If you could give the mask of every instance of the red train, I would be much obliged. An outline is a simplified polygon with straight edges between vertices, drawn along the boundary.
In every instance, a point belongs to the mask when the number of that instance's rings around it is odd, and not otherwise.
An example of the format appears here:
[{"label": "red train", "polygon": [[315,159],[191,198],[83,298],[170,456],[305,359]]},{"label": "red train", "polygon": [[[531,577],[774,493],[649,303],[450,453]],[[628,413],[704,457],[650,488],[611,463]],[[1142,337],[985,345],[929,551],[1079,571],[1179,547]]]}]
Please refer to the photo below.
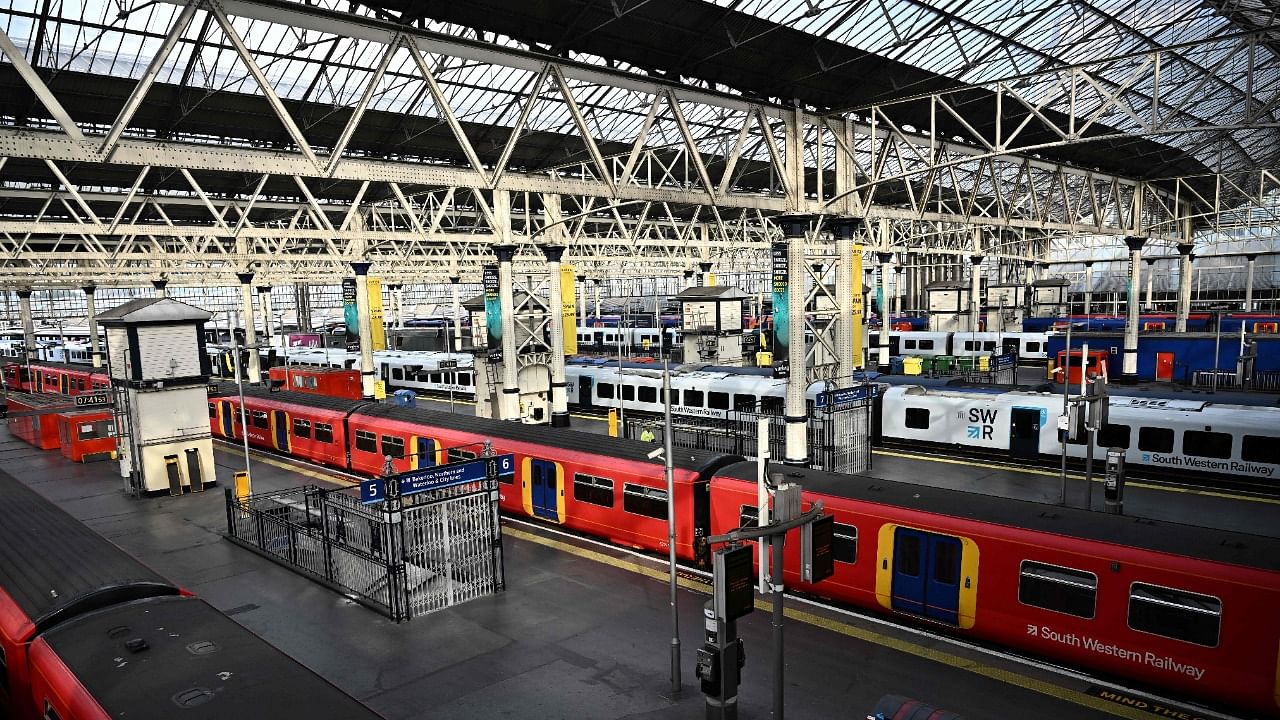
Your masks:
[{"label": "red train", "polygon": [[[1041,504],[809,470],[793,470],[790,479],[804,486],[807,504],[820,499],[837,521],[836,575],[818,586],[805,588],[790,571],[789,584],[823,596],[1104,673],[1132,679],[1190,696],[1270,715],[1280,709],[1280,590],[1280,540],[1075,510]],[[665,552],[666,493],[661,464],[647,457],[653,445],[418,409],[254,389],[246,396],[251,444],[366,475],[380,473],[387,455],[397,471],[471,458],[488,439],[497,452],[516,454],[519,471],[500,491],[505,512],[536,517],[629,546]],[[701,538],[755,522],[755,465],[732,456],[682,449],[676,453],[677,552],[683,559],[705,563],[708,549]],[[215,435],[242,438],[237,396],[212,396],[209,412]],[[798,554],[798,536],[788,541],[788,555]],[[786,566],[798,569],[798,558],[790,557]]]},{"label": "red train", "polygon": [[6,364],[2,370],[5,387],[10,391],[17,390],[34,393],[58,393],[66,395],[77,395],[103,389],[110,389],[110,380],[104,369],[95,370],[88,366],[44,361],[38,363],[26,364]]},{"label": "red train", "polygon": [[34,446],[44,450],[58,449],[61,445],[58,422],[58,414],[74,411],[74,402],[69,396],[58,394],[39,394],[10,392],[7,397],[7,410],[9,429],[12,434]]},{"label": "red train", "polygon": [[272,384],[285,390],[357,400],[362,398],[361,374],[358,370],[301,366],[277,366],[269,369],[269,378]]},{"label": "red train", "polygon": [[0,505],[6,512],[0,535],[0,716],[17,720],[107,720],[111,718],[188,718],[192,720],[269,717],[298,717],[340,720],[375,719],[378,715],[202,601],[175,586],[6,473],[0,472]]}]

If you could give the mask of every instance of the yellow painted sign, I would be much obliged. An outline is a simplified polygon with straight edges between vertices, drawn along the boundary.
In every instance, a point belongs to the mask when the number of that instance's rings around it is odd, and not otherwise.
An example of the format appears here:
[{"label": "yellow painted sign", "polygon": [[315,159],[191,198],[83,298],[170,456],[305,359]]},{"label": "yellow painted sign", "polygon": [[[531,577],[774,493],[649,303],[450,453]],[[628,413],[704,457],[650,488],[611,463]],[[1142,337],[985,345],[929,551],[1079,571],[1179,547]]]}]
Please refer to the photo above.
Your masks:
[{"label": "yellow painted sign", "polygon": [[382,288],[381,279],[370,277],[368,281],[368,300],[370,311],[370,318],[372,338],[372,350],[377,351],[387,349],[383,310]]},{"label": "yellow painted sign", "polygon": [[566,355],[573,355],[577,353],[576,312],[576,291],[574,267],[563,263],[560,268],[561,275],[562,315],[562,328],[564,351]]},{"label": "yellow painted sign", "polygon": [[381,380],[377,380],[374,384],[374,399],[378,400],[382,400],[386,398],[386,388],[385,381]]},{"label": "yellow painted sign", "polygon": [[707,273],[706,278],[705,286],[710,287],[715,287],[717,283],[717,279],[715,274],[711,273]]}]

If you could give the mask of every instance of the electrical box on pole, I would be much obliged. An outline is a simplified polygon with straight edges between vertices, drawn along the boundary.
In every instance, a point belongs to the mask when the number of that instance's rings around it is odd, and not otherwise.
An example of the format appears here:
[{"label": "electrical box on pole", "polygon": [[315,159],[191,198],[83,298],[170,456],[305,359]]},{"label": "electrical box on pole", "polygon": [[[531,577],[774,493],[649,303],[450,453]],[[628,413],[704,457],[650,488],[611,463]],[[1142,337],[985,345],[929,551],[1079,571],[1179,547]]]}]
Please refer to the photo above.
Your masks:
[{"label": "electrical box on pole", "polygon": [[825,516],[801,526],[801,542],[802,552],[801,581],[812,584],[826,579],[834,575],[834,516]]}]

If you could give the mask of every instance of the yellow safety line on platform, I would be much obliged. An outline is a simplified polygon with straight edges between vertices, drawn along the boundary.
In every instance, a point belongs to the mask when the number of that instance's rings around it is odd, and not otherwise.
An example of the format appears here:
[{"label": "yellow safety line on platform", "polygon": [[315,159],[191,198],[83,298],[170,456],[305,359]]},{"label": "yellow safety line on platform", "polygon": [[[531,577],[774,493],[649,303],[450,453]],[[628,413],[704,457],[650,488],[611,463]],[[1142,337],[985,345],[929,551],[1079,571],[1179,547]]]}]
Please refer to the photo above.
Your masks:
[{"label": "yellow safety line on platform", "polygon": [[[1150,714],[1137,709],[1124,706],[1088,694],[950,653],[930,648],[788,606],[783,612],[788,618],[833,632],[942,664],[1098,711],[1134,720],[1150,720]],[[542,545],[583,558],[642,575],[661,582],[669,582],[669,575],[667,571],[507,526],[502,532],[525,541]],[[681,576],[676,579],[682,588],[710,595],[710,584]],[[772,603],[757,597],[754,607],[763,611],[772,611]]]},{"label": "yellow safety line on platform", "polygon": [[[1042,476],[1061,477],[1060,471],[1013,466],[997,463],[990,463],[961,458],[951,458],[928,455],[921,455],[897,451],[873,450],[874,454],[914,460],[953,464]],[[1221,498],[1230,500],[1276,504],[1280,505],[1280,498],[1244,495],[1223,491],[1217,491],[1156,484],[1130,480],[1126,485],[1151,490]],[[1082,480],[1084,475],[1069,472],[1068,477],[1074,480]],[[1104,483],[1106,478],[1099,476],[1094,478],[1094,483]]]}]

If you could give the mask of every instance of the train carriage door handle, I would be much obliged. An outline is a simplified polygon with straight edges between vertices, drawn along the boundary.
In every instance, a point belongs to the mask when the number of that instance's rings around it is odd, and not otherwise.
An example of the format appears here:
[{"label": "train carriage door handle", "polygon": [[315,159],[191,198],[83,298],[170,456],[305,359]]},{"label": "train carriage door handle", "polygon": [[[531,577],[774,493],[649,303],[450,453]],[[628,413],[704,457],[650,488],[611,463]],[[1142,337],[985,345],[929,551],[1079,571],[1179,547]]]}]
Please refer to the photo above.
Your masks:
[{"label": "train carriage door handle", "polygon": [[882,558],[882,570],[887,570],[888,568],[887,558]]},{"label": "train carriage door handle", "polygon": [[965,579],[964,587],[967,589],[971,589],[971,578],[967,576]]}]

